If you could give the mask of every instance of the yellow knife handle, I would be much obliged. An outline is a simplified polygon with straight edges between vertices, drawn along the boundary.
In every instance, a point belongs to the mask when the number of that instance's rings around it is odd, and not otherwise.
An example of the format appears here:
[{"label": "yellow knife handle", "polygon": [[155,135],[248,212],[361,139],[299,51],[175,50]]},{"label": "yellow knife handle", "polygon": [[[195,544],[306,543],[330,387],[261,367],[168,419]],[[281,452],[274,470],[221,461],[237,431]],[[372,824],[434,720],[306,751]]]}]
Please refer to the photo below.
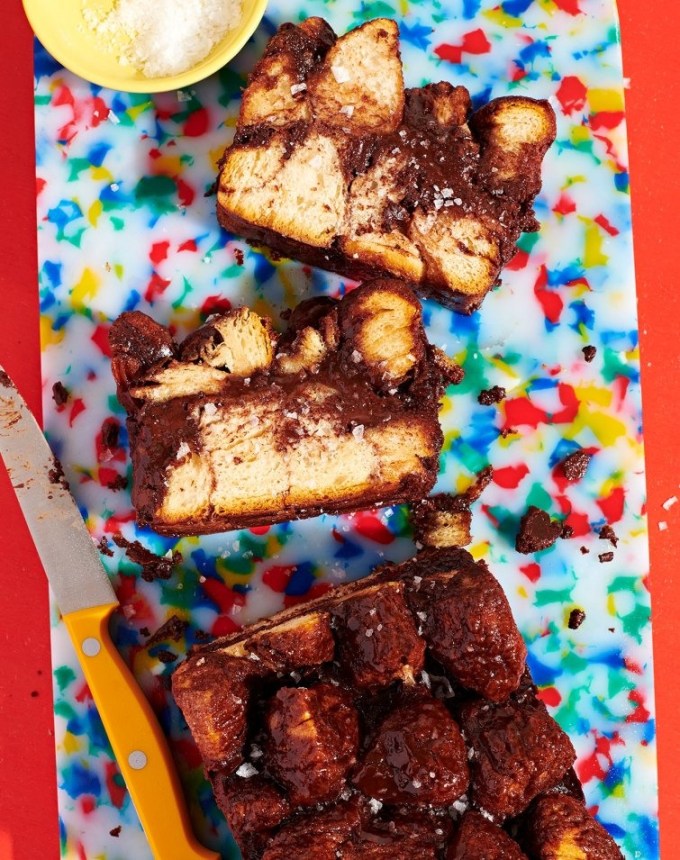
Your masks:
[{"label": "yellow knife handle", "polygon": [[179,779],[167,743],[150,705],[110,638],[109,621],[116,604],[83,609],[63,616],[76,650],[88,684],[155,860],[217,860],[219,855],[200,844],[193,833]]}]

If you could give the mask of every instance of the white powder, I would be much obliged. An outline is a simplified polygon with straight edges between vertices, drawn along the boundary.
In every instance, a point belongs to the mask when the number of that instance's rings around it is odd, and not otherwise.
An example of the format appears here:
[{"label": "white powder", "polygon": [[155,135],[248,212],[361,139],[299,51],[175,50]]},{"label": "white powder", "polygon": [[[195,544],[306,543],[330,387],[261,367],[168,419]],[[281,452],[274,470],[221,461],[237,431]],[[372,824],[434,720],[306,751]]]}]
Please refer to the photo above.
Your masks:
[{"label": "white powder", "polygon": [[218,42],[239,23],[242,15],[242,0],[114,0],[113,8],[106,14],[84,6],[83,17],[87,26],[118,53],[121,64],[131,65],[149,78],[161,77],[180,73],[192,68],[206,57]]}]

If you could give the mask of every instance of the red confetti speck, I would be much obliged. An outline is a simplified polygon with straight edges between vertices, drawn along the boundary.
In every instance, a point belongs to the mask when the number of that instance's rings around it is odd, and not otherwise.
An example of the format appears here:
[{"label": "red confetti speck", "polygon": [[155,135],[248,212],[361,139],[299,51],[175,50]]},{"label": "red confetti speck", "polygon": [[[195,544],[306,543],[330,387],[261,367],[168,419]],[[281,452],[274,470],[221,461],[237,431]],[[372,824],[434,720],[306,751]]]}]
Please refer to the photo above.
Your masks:
[{"label": "red confetti speck", "polygon": [[533,583],[537,582],[540,578],[541,574],[541,569],[539,563],[533,562],[526,565],[520,567],[520,571]]},{"label": "red confetti speck", "polygon": [[252,534],[256,535],[261,536],[268,533],[270,527],[265,525],[266,526],[258,526],[250,528],[249,530]]},{"label": "red confetti speck", "polygon": [[580,8],[578,4],[578,0],[554,0],[556,6],[560,9],[564,11],[573,16],[577,15],[582,14],[582,10]]},{"label": "red confetti speck", "polygon": [[625,494],[623,487],[615,487],[606,498],[597,500],[597,504],[606,518],[610,525],[621,520],[623,516]]},{"label": "red confetti speck", "polygon": [[558,201],[552,210],[553,212],[564,215],[570,214],[576,210],[576,205],[572,198],[562,192]]},{"label": "red confetti speck", "polygon": [[84,815],[87,816],[93,812],[95,808],[95,803],[94,798],[90,795],[85,795],[80,798],[80,803],[81,809]]},{"label": "red confetti speck", "polygon": [[590,120],[590,125],[593,130],[608,129],[616,128],[624,119],[624,113],[621,111],[615,111],[611,112],[604,111],[591,115]]},{"label": "red confetti speck", "polygon": [[610,236],[614,236],[618,235],[620,231],[608,221],[608,220],[602,213],[594,219],[595,223],[604,229]]},{"label": "red confetti speck", "polygon": [[184,242],[178,247],[178,251],[182,251],[197,252],[197,245],[195,239],[189,239]]},{"label": "red confetti speck", "polygon": [[646,723],[650,718],[650,713],[644,705],[644,698],[642,694],[639,690],[632,690],[629,694],[628,699],[635,705],[635,709],[626,717],[626,722]]},{"label": "red confetti speck", "polygon": [[494,469],[492,480],[498,485],[506,489],[513,489],[517,487],[522,480],[529,472],[528,466],[523,463],[504,467],[498,469]]},{"label": "red confetti speck", "polygon": [[98,347],[102,354],[108,357],[111,357],[111,351],[109,341],[109,330],[110,326],[101,324],[96,327],[96,328],[91,337],[92,342]]},{"label": "red confetti speck", "polygon": [[505,269],[516,271],[525,268],[529,260],[529,254],[522,250],[518,250],[516,254],[512,258],[506,265]]},{"label": "red confetti speck", "polygon": [[562,80],[556,93],[556,97],[560,103],[562,110],[565,115],[569,115],[577,111],[582,110],[586,102],[587,92],[587,88],[579,78],[575,76],[566,76]]},{"label": "red confetti speck", "polygon": [[154,271],[147,285],[144,296],[146,301],[152,302],[157,298],[162,295],[170,284],[170,280],[163,279]]},{"label": "red confetti speck", "polygon": [[231,309],[232,306],[230,301],[225,297],[213,295],[206,298],[201,306],[200,311],[202,316],[206,317],[212,314],[219,313],[224,313]]},{"label": "red confetti speck", "polygon": [[181,178],[177,177],[175,180],[177,188],[178,197],[180,204],[186,207],[191,205],[195,198],[195,190]]},{"label": "red confetti speck", "polygon": [[478,54],[484,54],[490,51],[491,45],[482,29],[478,29],[468,33],[463,36],[462,45],[441,44],[434,49],[434,53],[443,60],[458,64],[462,62],[462,53]]},{"label": "red confetti speck", "polygon": [[541,307],[544,315],[549,322],[556,325],[560,319],[564,304],[559,294],[555,291],[547,289],[547,272],[545,266],[542,266],[538,277],[534,286],[534,292]]},{"label": "red confetti speck", "polygon": [[230,617],[226,615],[220,615],[214,623],[210,631],[215,637],[227,635],[240,629],[239,625]]},{"label": "red confetti speck", "polygon": [[69,416],[69,427],[72,427],[75,420],[78,416],[80,414],[86,410],[86,406],[81,398],[77,398],[73,403],[73,407],[72,405]]},{"label": "red confetti speck", "polygon": [[394,536],[378,518],[375,514],[368,512],[361,512],[352,516],[351,518],[355,531],[364,537],[382,545],[388,545],[394,541]]},{"label": "red confetti speck", "polygon": [[200,136],[206,132],[208,128],[208,111],[204,108],[199,108],[188,117],[184,125],[183,132],[184,136],[192,137],[196,137]]},{"label": "red confetti speck", "polygon": [[274,591],[282,594],[285,590],[292,574],[296,569],[296,565],[286,566],[281,566],[275,565],[263,572],[262,579],[265,584]]},{"label": "red confetti speck", "polygon": [[149,254],[149,256],[152,262],[157,265],[166,259],[167,257],[170,244],[169,241],[160,241],[152,244]]},{"label": "red confetti speck", "polygon": [[46,180],[36,176],[36,196],[39,196],[42,191],[47,184]]},{"label": "red confetti speck", "polygon": [[75,695],[75,700],[81,703],[92,700],[92,695],[88,685],[84,682],[81,687]]},{"label": "red confetti speck", "polygon": [[504,427],[509,428],[516,428],[520,426],[529,426],[534,428],[547,420],[547,414],[533,404],[529,398],[525,397],[520,397],[504,401],[505,421]]},{"label": "red confetti speck", "polygon": [[117,766],[114,762],[107,762],[105,770],[105,778],[109,797],[113,806],[119,809],[122,808],[125,799],[126,793],[120,772]]},{"label": "red confetti speck", "polygon": [[561,695],[557,689],[553,687],[548,687],[537,692],[537,697],[542,700],[545,705],[551,707],[558,707],[562,700]]},{"label": "red confetti speck", "polygon": [[[214,579],[207,579],[203,584],[203,589],[206,594],[217,606],[221,613],[228,613],[235,605],[242,606],[246,603],[244,595],[234,591],[222,582]],[[238,624],[233,628],[238,630]],[[214,628],[211,632],[215,633]]]}]

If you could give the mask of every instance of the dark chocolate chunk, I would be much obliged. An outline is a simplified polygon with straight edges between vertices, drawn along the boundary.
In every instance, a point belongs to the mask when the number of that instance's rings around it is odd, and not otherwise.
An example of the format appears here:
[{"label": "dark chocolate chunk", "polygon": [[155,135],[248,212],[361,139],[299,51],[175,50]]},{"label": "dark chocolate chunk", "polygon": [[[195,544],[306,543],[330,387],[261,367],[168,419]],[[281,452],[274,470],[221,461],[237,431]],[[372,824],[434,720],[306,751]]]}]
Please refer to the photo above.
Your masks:
[{"label": "dark chocolate chunk", "polygon": [[172,640],[178,642],[182,637],[185,631],[188,626],[188,622],[180,618],[176,615],[172,615],[162,626],[157,629],[146,644],[149,646],[163,642]]},{"label": "dark chocolate chunk", "polygon": [[53,459],[54,463],[53,467],[48,472],[48,479],[51,484],[60,486],[67,491],[70,489],[69,484],[65,477],[62,465],[56,455]]},{"label": "dark chocolate chunk", "polygon": [[368,750],[353,781],[366,796],[390,804],[398,804],[447,806],[463,795],[469,785],[469,773],[465,743],[458,726],[445,706],[438,700],[424,697],[394,709],[379,727],[376,739]]},{"label": "dark chocolate chunk", "polygon": [[160,649],[155,655],[162,663],[167,664],[175,662],[178,658],[178,656],[172,652],[164,649]]},{"label": "dark chocolate chunk", "polygon": [[521,519],[515,545],[518,552],[528,554],[542,550],[552,546],[562,533],[562,524],[557,521],[552,521],[546,512],[532,505],[527,510]]},{"label": "dark chocolate chunk", "polygon": [[102,444],[105,448],[112,449],[117,448],[119,443],[119,438],[120,426],[116,419],[110,418],[106,418],[102,424],[101,432]]},{"label": "dark chocolate chunk", "polygon": [[474,810],[469,810],[464,815],[446,855],[446,860],[526,860],[526,857],[515,842],[499,827]]},{"label": "dark chocolate chunk", "polygon": [[122,829],[122,825],[118,825],[109,831],[109,834],[113,837],[118,838],[120,834]]},{"label": "dark chocolate chunk", "polygon": [[414,621],[403,596],[403,587],[397,584],[391,588],[383,588],[377,595],[371,594],[346,601],[340,604],[336,613],[338,646],[341,661],[348,669],[355,684],[360,687],[371,688],[388,685],[395,680],[409,681],[418,676],[423,668],[425,643],[418,635]]},{"label": "dark chocolate chunk", "polygon": [[506,388],[499,386],[494,386],[489,389],[482,390],[478,396],[478,402],[483,405],[490,405],[501,402],[506,396]]},{"label": "dark chocolate chunk", "polygon": [[150,632],[148,627],[145,626],[140,628],[140,632],[143,636],[147,637],[150,636]]},{"label": "dark chocolate chunk", "polygon": [[113,557],[113,553],[110,548],[108,540],[106,536],[102,536],[100,540],[97,545],[98,551],[103,555],[109,557]]},{"label": "dark chocolate chunk", "polygon": [[599,534],[599,538],[603,540],[609,540],[611,544],[615,547],[618,545],[619,539],[614,530],[611,526],[607,524],[600,529]]},{"label": "dark chocolate chunk", "polygon": [[614,553],[611,551],[599,554],[598,556],[600,563],[604,563],[611,562],[614,558]]},{"label": "dark chocolate chunk", "polygon": [[239,248],[234,248],[234,255],[236,262],[238,266],[243,266],[244,262],[244,256],[243,251]]},{"label": "dark chocolate chunk", "polygon": [[422,628],[422,633],[432,654],[459,683],[493,701],[503,701],[518,688],[525,667],[526,647],[513,618],[506,596],[496,579],[482,567],[461,571],[450,577],[424,579],[416,589],[409,593],[409,599]]},{"label": "dark chocolate chunk", "polygon": [[562,472],[569,482],[574,482],[583,478],[592,457],[587,451],[581,449],[570,454],[561,461],[560,466]]},{"label": "dark chocolate chunk", "polygon": [[142,570],[141,576],[146,581],[150,582],[158,579],[165,580],[171,577],[173,568],[183,560],[180,553],[174,551],[171,557],[164,556],[160,557],[145,548],[137,541],[130,542],[121,535],[114,535],[113,539],[117,546],[124,549],[129,560],[141,566]]},{"label": "dark chocolate chunk", "polygon": [[524,810],[534,797],[558,783],[575,760],[575,753],[569,738],[549,715],[543,704],[530,689],[502,704],[495,704],[480,700],[464,706],[461,713],[461,726],[474,751],[471,761],[473,801],[475,805],[500,818],[515,815]]},{"label": "dark chocolate chunk", "polygon": [[58,407],[63,406],[68,401],[70,394],[68,390],[61,381],[56,381],[52,387],[52,396],[53,400]]},{"label": "dark chocolate chunk", "polygon": [[286,787],[289,800],[293,805],[311,805],[335,799],[340,793],[350,770],[356,762],[359,742],[359,719],[350,697],[344,690],[328,684],[318,684],[309,688],[281,688],[272,699],[266,719],[267,733],[268,765],[280,783]]},{"label": "dark chocolate chunk", "polygon": [[118,491],[126,489],[128,485],[128,478],[124,475],[120,474],[106,484],[107,488],[113,491]]},{"label": "dark chocolate chunk", "polygon": [[582,609],[578,608],[574,608],[570,613],[568,624],[570,629],[578,629],[586,618],[586,613]]},{"label": "dark chocolate chunk", "polygon": [[572,526],[566,523],[563,523],[560,536],[563,539],[569,539],[574,535],[574,530]]},{"label": "dark chocolate chunk", "polygon": [[594,358],[597,352],[597,348],[592,345],[586,345],[582,350],[586,362],[590,363]]},{"label": "dark chocolate chunk", "polygon": [[589,554],[590,550],[586,547],[585,546],[581,546],[580,549],[581,554],[586,555],[584,554]]}]

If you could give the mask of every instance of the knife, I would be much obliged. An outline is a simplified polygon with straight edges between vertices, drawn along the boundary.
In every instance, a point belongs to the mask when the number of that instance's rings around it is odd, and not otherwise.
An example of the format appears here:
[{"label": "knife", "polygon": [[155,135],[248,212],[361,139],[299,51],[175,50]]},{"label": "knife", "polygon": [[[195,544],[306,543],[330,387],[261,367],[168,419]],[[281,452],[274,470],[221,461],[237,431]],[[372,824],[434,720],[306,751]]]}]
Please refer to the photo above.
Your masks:
[{"label": "knife", "polygon": [[86,679],[154,857],[159,860],[218,860],[219,855],[201,845],[193,834],[179,779],[166,741],[149,703],[111,640],[108,627],[110,618],[119,603],[92,539],[63,478],[60,467],[35,419],[7,373],[0,367],[0,451],[55,598],[73,643]]}]

